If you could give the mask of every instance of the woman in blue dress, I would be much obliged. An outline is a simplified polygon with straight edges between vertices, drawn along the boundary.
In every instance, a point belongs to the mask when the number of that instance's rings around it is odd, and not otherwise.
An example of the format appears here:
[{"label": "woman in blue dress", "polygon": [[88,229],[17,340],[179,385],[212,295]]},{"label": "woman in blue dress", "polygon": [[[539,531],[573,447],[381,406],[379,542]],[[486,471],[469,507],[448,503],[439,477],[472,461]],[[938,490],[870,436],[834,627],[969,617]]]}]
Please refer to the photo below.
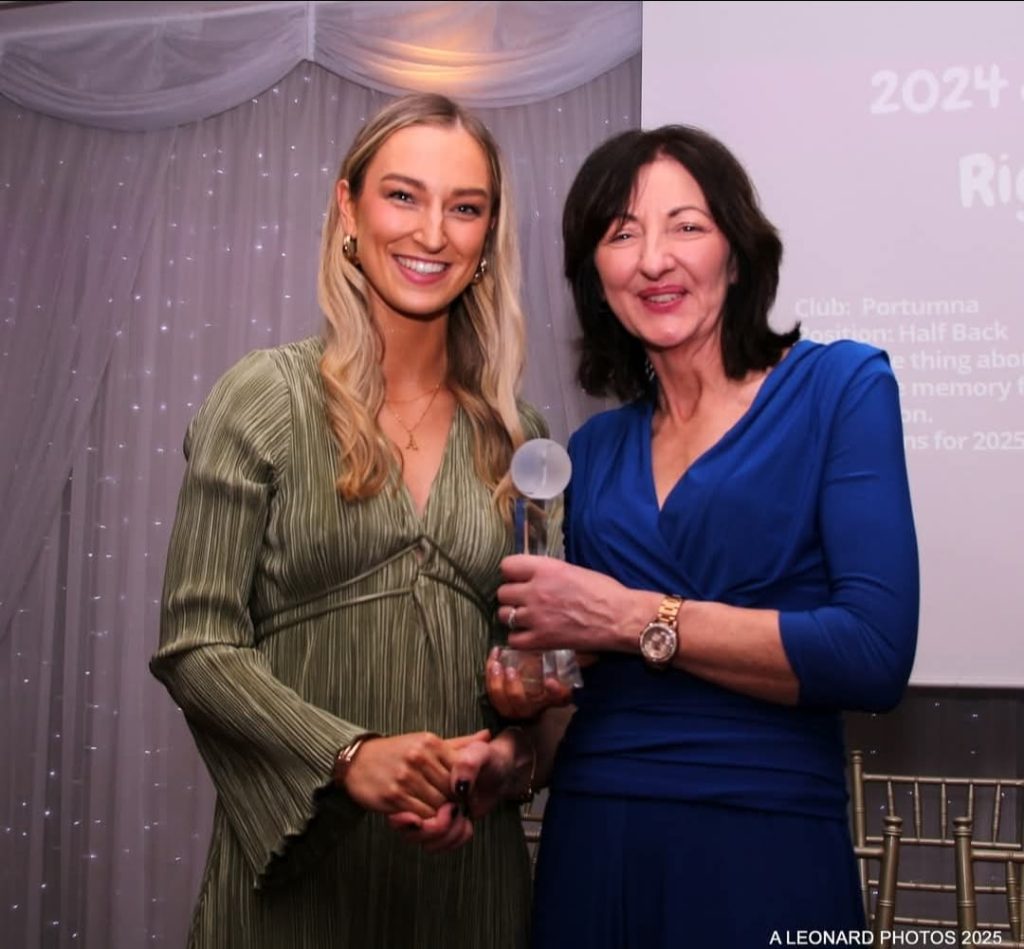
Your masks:
[{"label": "woman in blue dress", "polygon": [[[566,269],[583,331],[580,383],[591,394],[617,396],[624,405],[589,420],[569,441],[574,473],[566,499],[566,561],[518,555],[504,560],[499,615],[518,649],[572,648],[595,655],[563,736],[561,709],[547,709],[536,726],[538,779],[545,779],[554,756],[536,883],[534,946],[587,949],[752,949],[863,930],[864,918],[847,821],[841,710],[887,710],[899,701],[912,668],[918,616],[918,567],[896,383],[884,352],[848,340],[823,347],[769,326],[783,248],[742,166],[722,144],[695,128],[670,126],[624,133],[600,146],[583,165],[568,196],[563,222]],[[487,688],[499,710],[510,716],[534,714],[544,700],[526,698],[521,682],[491,661]]]}]

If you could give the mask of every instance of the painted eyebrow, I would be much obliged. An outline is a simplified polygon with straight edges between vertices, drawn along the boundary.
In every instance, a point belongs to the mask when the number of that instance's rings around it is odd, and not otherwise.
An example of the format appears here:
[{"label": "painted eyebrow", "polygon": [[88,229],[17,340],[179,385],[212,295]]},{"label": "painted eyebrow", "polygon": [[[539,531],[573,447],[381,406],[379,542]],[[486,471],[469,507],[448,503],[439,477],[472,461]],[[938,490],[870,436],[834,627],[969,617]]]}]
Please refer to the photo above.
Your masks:
[{"label": "painted eyebrow", "polygon": [[685,212],[695,211],[710,219],[711,217],[710,213],[699,206],[693,205],[684,205],[674,208],[669,211],[667,216],[671,219]]},{"label": "painted eyebrow", "polygon": [[[420,190],[426,190],[425,183],[412,177],[397,173],[391,173],[382,177],[382,182],[390,181],[404,184],[412,188]],[[456,189],[451,193],[455,197],[461,198],[470,197],[478,197],[484,200],[490,200],[490,193],[485,189],[475,188],[466,188]]]},{"label": "painted eyebrow", "polygon": [[[667,218],[672,219],[685,212],[696,211],[711,220],[711,214],[699,206],[693,205],[684,205],[671,209],[667,214]],[[618,226],[629,223],[637,223],[638,219],[631,213],[627,212],[620,217],[614,219],[612,223]]]}]

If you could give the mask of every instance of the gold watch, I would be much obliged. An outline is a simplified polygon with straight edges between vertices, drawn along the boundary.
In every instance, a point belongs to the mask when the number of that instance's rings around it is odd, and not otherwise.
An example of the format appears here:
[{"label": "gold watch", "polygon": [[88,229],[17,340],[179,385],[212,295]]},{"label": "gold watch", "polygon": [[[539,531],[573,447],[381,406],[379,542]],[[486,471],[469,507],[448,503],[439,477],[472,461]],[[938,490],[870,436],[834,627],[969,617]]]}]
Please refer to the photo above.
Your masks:
[{"label": "gold watch", "polygon": [[642,657],[649,667],[660,670],[666,669],[671,664],[677,653],[679,644],[677,623],[678,613],[683,602],[681,597],[674,595],[666,595],[660,603],[657,614],[653,620],[644,627],[639,636],[639,648]]}]

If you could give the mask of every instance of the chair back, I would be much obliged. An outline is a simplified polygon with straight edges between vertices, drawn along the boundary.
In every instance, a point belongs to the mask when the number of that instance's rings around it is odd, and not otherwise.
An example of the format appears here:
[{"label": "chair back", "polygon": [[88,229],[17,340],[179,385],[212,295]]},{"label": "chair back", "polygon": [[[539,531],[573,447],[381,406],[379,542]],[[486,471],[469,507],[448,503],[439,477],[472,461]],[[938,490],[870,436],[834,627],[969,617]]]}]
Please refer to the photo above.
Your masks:
[{"label": "chair back", "polygon": [[[852,751],[850,757],[851,825],[855,848],[877,848],[884,843],[886,818],[902,817],[896,889],[898,908],[893,917],[893,926],[960,930],[963,913],[959,908],[957,839],[955,818],[962,816],[970,820],[972,846],[981,852],[1020,853],[1024,836],[1024,779],[988,777],[979,778],[866,773],[862,751]],[[1006,896],[1009,882],[986,879],[974,881],[978,897]],[[879,880],[872,877],[866,864],[861,861],[861,883],[866,896],[879,886]],[[992,924],[1004,938],[1013,938],[1010,919],[1000,925]],[[1019,873],[1016,906],[1020,906]]]},{"label": "chair back", "polygon": [[[971,817],[959,817],[954,820],[958,930],[964,934],[999,934],[998,944],[1009,949],[1024,949],[1024,899],[1021,886],[1021,873],[1024,868],[1024,847],[991,846],[973,840],[973,821]],[[1005,900],[1005,926],[1009,939],[1003,937],[1004,926],[992,920],[979,921],[979,894],[1002,894]],[[975,864],[981,862],[1000,868],[1002,874],[1001,881],[982,884],[976,883]],[[982,944],[981,940],[969,944]]]}]

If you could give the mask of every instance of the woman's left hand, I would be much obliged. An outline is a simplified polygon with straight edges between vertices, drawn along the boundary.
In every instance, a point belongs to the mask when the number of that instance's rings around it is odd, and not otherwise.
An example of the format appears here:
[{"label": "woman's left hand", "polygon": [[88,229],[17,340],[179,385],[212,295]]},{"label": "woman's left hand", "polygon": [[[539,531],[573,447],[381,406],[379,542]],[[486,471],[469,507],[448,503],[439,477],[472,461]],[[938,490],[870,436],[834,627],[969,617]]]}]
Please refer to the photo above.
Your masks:
[{"label": "woman's left hand", "polygon": [[[510,719],[532,719],[547,708],[568,705],[572,699],[572,688],[553,677],[545,677],[539,684],[532,681],[528,689],[526,680],[515,667],[505,667],[500,658],[500,647],[495,647],[489,654],[485,669],[485,682],[489,701],[500,716]],[[538,653],[523,653],[535,660],[535,666],[541,666]]]},{"label": "woman's left hand", "polygon": [[[658,594],[629,590],[617,581],[603,574],[570,564],[551,556],[513,555],[505,558],[501,565],[504,582],[498,589],[499,619],[509,627],[508,645],[517,649],[538,650],[569,648],[580,652],[622,650],[630,647],[622,640],[623,630],[640,629],[657,610]],[[652,598],[654,605],[653,609],[645,602]]]},{"label": "woman's left hand", "polygon": [[407,841],[420,845],[428,852],[445,852],[457,849],[469,841],[473,835],[472,819],[484,816],[491,811],[501,798],[503,789],[514,777],[514,748],[504,736],[496,740],[479,739],[463,745],[457,753],[451,772],[451,794],[457,799],[442,806],[434,817],[424,820],[409,812],[390,815],[387,820]]}]

